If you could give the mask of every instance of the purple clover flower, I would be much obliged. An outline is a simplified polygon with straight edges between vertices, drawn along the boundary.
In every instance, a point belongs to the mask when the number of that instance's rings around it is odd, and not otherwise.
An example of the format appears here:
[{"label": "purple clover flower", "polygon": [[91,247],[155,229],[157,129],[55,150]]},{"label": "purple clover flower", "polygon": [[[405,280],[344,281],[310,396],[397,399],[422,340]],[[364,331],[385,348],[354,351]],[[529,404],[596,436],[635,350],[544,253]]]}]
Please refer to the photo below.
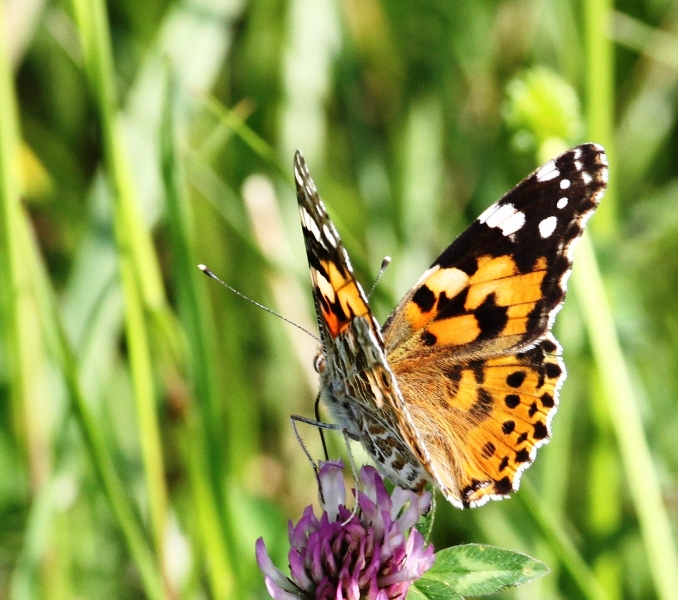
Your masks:
[{"label": "purple clover flower", "polygon": [[346,523],[352,513],[344,506],[346,494],[343,478],[343,463],[339,461],[320,462],[319,478],[322,491],[320,499],[323,510],[321,518],[316,517],[311,506],[306,508],[302,517],[296,525],[289,523],[289,536],[291,548],[288,555],[291,574],[289,578],[273,565],[262,538],[257,539],[256,558],[260,569],[264,574],[268,592],[274,600],[291,600],[314,598],[320,600],[404,600],[411,582],[417,579],[433,565],[435,559],[433,545],[426,545],[423,536],[413,527],[430,506],[430,493],[426,492],[419,496],[412,492],[396,487],[391,497],[387,492],[382,479],[375,468],[365,465],[360,472],[361,489],[358,493],[358,506],[356,514]]}]

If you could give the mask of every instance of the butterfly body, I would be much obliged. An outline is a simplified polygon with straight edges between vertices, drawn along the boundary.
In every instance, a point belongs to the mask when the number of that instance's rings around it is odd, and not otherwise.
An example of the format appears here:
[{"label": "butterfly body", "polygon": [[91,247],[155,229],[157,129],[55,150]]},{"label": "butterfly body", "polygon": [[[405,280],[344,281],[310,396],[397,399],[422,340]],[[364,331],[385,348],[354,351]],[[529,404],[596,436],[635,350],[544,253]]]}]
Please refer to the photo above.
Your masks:
[{"label": "butterfly body", "polygon": [[559,345],[550,332],[554,318],[563,301],[572,260],[572,250],[588,219],[603,195],[607,180],[607,163],[603,148],[585,143],[548,162],[490,207],[440,255],[393,311],[382,329],[376,321],[338,234],[323,205],[301,154],[295,156],[295,177],[303,231],[310,269],[322,345],[316,367],[320,375],[320,394],[336,423],[352,438],[361,442],[384,475],[402,487],[420,491],[430,480],[458,507],[478,506],[491,498],[502,498],[518,488],[521,472],[533,461],[537,448],[549,440],[550,422],[557,408],[557,394],[566,374]]}]

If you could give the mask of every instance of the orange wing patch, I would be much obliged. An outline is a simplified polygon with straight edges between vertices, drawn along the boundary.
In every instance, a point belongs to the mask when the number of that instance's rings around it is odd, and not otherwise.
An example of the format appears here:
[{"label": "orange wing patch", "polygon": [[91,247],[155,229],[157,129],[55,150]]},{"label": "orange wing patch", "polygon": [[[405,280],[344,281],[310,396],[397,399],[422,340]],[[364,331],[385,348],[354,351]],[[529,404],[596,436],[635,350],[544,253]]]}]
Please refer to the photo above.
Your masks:
[{"label": "orange wing patch", "polygon": [[333,261],[320,261],[323,268],[322,272],[311,268],[311,275],[323,320],[332,338],[338,337],[350,324],[353,318],[357,316],[367,316],[371,321],[371,315],[362,293],[354,277],[345,275]]},{"label": "orange wing patch", "polygon": [[508,255],[497,256],[483,255],[477,258],[477,270],[470,276],[460,269],[435,266],[428,270],[402,305],[404,318],[385,327],[388,348],[395,347],[405,339],[414,337],[422,346],[429,347],[472,346],[475,354],[490,349],[495,353],[515,346],[529,329],[531,315],[539,310],[538,304],[543,298],[542,284],[548,271],[546,259],[541,256],[535,263],[531,271],[521,273],[512,257]]}]

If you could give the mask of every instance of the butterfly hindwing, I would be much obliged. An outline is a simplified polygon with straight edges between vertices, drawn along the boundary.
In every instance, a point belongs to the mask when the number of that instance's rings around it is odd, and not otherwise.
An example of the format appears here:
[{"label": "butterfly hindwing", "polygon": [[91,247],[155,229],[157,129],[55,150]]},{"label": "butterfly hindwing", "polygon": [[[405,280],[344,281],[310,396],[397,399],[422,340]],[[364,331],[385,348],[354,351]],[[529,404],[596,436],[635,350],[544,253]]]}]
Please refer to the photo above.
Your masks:
[{"label": "butterfly hindwing", "polygon": [[393,366],[408,407],[408,412],[430,459],[435,482],[449,501],[459,507],[479,506],[489,499],[503,497],[518,488],[520,473],[534,461],[536,449],[548,441],[550,434],[550,422],[557,409],[558,392],[565,375],[558,344],[550,335],[529,349],[521,353],[459,363],[448,357],[440,357],[423,365],[414,356]]}]

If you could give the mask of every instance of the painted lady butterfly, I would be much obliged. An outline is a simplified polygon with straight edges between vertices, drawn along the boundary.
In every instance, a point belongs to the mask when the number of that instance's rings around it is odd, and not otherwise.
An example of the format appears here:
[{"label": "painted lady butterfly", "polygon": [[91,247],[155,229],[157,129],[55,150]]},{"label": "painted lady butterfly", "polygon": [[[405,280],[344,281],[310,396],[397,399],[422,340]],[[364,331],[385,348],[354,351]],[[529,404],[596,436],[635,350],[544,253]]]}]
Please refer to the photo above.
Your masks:
[{"label": "painted lady butterfly", "polygon": [[315,365],[320,376],[320,394],[336,423],[351,438],[361,442],[383,474],[402,487],[419,490],[432,481],[456,507],[474,507],[517,491],[521,473],[534,460],[537,448],[547,442],[565,372],[560,346],[550,332],[555,316],[563,303],[575,245],[604,193],[609,173],[603,147],[585,143],[544,164],[487,210],[438,257],[397,306],[382,329],[374,318],[337,232],[324,207],[300,152],[295,155],[294,169],[299,207],[322,343]]}]

